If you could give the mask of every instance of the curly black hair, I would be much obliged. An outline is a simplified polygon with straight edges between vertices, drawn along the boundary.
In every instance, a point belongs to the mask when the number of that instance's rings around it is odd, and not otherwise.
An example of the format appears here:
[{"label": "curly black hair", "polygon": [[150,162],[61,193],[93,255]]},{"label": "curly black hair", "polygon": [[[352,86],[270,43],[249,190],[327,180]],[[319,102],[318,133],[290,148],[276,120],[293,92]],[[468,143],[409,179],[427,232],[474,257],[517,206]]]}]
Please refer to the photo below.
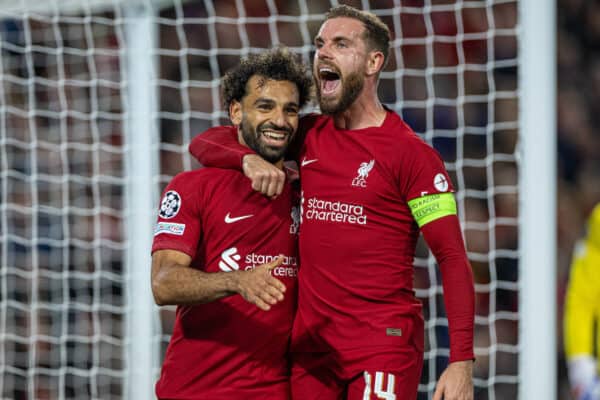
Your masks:
[{"label": "curly black hair", "polygon": [[253,75],[257,75],[269,79],[280,81],[288,81],[294,83],[297,87],[299,95],[299,107],[302,108],[310,98],[313,81],[309,74],[306,66],[301,62],[285,47],[277,47],[258,54],[254,54],[243,60],[234,68],[225,74],[222,83],[222,91],[225,109],[228,109],[232,101],[241,101],[243,97],[247,95],[247,83]]}]

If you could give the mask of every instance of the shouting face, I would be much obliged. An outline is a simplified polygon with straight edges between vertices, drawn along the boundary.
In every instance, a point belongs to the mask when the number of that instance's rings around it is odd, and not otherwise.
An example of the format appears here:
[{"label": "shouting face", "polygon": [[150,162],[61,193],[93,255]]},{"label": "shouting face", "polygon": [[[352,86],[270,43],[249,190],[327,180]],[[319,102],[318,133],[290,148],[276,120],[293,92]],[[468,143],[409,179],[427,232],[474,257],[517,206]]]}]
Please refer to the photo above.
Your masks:
[{"label": "shouting face", "polygon": [[317,96],[322,112],[326,114],[334,114],[345,111],[352,105],[361,92],[364,86],[367,50],[362,36],[365,28],[361,22],[352,18],[338,17],[324,21],[315,40],[316,52],[314,57],[313,74],[317,89]]}]

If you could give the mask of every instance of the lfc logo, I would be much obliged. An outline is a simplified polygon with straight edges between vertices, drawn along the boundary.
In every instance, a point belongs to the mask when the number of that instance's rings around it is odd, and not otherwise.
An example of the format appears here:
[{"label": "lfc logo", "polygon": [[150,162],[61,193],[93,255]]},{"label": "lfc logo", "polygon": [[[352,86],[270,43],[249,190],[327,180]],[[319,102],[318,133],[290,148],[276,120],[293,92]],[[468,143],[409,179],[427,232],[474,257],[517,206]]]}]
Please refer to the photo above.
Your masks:
[{"label": "lfc logo", "polygon": [[370,172],[374,166],[375,160],[371,160],[368,163],[363,161],[357,171],[358,175],[352,181],[352,186],[359,187],[366,187],[367,185],[366,179],[368,178]]}]

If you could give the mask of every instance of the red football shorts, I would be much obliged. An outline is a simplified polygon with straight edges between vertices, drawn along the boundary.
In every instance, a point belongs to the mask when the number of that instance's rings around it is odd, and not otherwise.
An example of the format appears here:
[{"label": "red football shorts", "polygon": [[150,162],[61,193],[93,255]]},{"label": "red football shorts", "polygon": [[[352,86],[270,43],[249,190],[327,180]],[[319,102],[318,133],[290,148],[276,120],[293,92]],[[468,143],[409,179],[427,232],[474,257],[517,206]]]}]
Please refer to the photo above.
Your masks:
[{"label": "red football shorts", "polygon": [[368,400],[372,399],[399,400],[416,400],[423,364],[423,352],[412,346],[407,346],[401,350],[395,349],[391,353],[389,348],[379,350],[371,348],[367,356],[363,349],[355,354],[344,354],[345,364],[340,363],[340,357],[329,353],[294,353],[294,362],[292,368],[292,400]]}]

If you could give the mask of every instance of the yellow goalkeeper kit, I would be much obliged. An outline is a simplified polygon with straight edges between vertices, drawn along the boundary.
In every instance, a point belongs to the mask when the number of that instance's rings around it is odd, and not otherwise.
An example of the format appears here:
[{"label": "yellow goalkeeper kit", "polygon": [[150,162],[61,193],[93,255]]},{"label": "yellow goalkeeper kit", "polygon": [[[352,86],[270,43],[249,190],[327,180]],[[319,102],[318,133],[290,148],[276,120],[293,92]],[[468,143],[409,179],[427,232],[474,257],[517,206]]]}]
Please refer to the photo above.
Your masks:
[{"label": "yellow goalkeeper kit", "polygon": [[597,398],[592,392],[598,391],[598,372],[600,368],[599,358],[597,352],[600,347],[600,216],[600,204],[597,204],[589,218],[587,234],[585,240],[578,244],[572,261],[565,305],[564,320],[564,340],[569,372],[569,379],[574,392],[577,398]]}]

